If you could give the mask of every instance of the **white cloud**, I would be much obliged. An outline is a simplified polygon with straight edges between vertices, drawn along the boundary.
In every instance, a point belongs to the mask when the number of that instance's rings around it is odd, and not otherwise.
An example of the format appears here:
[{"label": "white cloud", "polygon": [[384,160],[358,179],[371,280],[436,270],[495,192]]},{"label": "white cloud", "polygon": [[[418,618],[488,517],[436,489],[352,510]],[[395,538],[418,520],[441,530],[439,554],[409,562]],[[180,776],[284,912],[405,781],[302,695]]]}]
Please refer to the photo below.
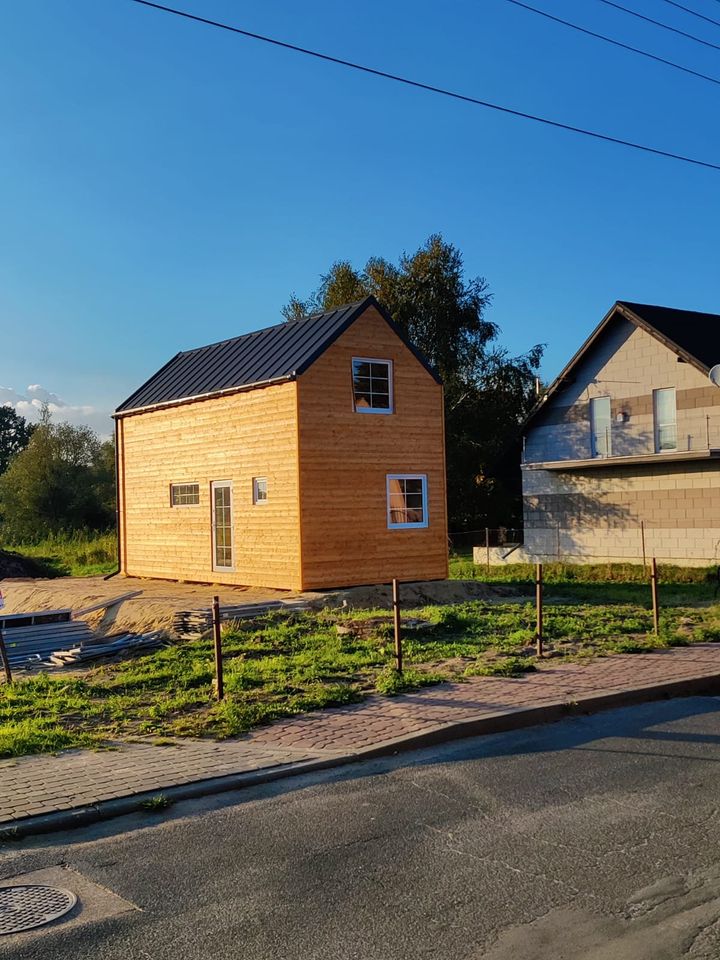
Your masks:
[{"label": "white cloud", "polygon": [[13,407],[17,413],[33,423],[38,421],[43,404],[47,404],[54,422],[68,422],[74,425],[84,425],[91,426],[103,437],[110,436],[112,429],[109,411],[101,410],[92,405],[78,405],[69,403],[39,384],[30,384],[23,395],[12,388],[0,386],[0,405],[8,405]]}]

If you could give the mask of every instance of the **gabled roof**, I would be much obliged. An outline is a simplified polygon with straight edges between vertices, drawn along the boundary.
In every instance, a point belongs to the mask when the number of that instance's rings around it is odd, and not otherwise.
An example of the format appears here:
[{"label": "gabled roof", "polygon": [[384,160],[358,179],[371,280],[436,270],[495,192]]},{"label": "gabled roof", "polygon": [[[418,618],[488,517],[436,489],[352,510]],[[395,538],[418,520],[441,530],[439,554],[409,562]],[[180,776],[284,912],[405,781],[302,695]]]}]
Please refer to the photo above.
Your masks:
[{"label": "gabled roof", "polygon": [[545,406],[550,398],[566,383],[571,382],[573,369],[580,363],[612,322],[619,316],[643,329],[683,360],[697,368],[700,372],[707,374],[710,368],[720,361],[720,315],[624,301],[617,301],[574,356],[553,382],[528,416],[526,423],[530,422]]},{"label": "gabled roof", "polygon": [[439,383],[439,378],[427,360],[407,339],[377,300],[370,296],[361,301],[299,319],[289,321],[203,347],[179,353],[123,402],[116,410],[117,414],[250,388],[291,380],[302,374],[370,306],[374,306],[396,334]]},{"label": "gabled roof", "polygon": [[623,301],[618,301],[618,307],[623,308],[627,319],[636,318],[644,322],[645,329],[677,352],[681,352],[688,361],[693,363],[704,373],[720,361],[720,315]]}]

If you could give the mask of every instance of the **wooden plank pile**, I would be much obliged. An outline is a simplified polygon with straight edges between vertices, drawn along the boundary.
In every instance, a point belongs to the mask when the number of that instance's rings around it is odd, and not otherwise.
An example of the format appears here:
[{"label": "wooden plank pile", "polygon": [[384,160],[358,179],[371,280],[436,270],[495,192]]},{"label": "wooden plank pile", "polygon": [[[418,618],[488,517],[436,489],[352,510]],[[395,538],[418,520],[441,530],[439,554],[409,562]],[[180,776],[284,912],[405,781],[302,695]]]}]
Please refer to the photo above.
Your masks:
[{"label": "wooden plank pile", "polygon": [[[288,612],[309,609],[310,605],[307,601],[270,601],[258,604],[221,605],[220,610],[221,621],[239,621],[255,619],[266,615],[271,612]],[[172,635],[182,639],[197,639],[212,629],[212,609],[197,609],[188,611],[179,611],[174,614],[172,624]]]},{"label": "wooden plank pile", "polygon": [[74,648],[94,635],[86,622],[71,620],[71,610],[61,610],[0,616],[0,630],[2,630],[10,666],[22,666],[28,661],[38,662],[57,650]]},{"label": "wooden plank pile", "polygon": [[52,654],[42,666],[72,666],[105,657],[138,652],[148,652],[168,642],[163,631],[154,631],[142,634],[127,633],[105,637],[95,637],[81,642],[78,646],[68,650],[58,650]]},{"label": "wooden plank pile", "polygon": [[[96,635],[87,622],[77,618],[82,615],[110,606],[135,594],[111,599],[80,611],[62,610],[33,612],[0,616],[0,633],[7,656],[6,668],[45,668],[77,664],[104,657],[150,650],[167,641],[163,630],[140,634],[125,633],[105,637]],[[0,643],[0,653],[3,647]]]}]

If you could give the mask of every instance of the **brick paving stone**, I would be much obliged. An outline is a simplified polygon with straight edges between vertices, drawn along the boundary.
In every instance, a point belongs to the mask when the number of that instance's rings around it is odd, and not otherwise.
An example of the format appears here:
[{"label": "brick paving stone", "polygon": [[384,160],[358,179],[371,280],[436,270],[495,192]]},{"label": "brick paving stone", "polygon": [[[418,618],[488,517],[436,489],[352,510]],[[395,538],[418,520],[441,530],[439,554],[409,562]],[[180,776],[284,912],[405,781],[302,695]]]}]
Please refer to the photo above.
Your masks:
[{"label": "brick paving stone", "polygon": [[445,684],[392,698],[372,697],[359,704],[328,709],[278,722],[233,741],[184,740],[161,746],[148,741],[119,744],[116,749],[92,751],[73,749],[57,754],[0,760],[0,828],[30,816],[98,804],[113,799],[208,779],[347,754],[439,727],[559,702],[575,702],[591,695],[598,695],[693,678],[720,677],[720,645],[702,644],[641,655],[618,655],[582,664],[550,664],[520,678],[473,678],[463,683]]}]

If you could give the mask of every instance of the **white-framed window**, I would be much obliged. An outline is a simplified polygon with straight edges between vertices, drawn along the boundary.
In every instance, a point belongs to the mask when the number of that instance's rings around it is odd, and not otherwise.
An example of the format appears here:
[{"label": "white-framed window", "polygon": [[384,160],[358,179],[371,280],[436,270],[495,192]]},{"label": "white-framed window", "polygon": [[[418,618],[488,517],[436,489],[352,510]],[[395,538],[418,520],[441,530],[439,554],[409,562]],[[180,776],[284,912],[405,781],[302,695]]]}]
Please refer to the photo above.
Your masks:
[{"label": "white-framed window", "polygon": [[267,503],[268,498],[268,482],[266,477],[257,477],[253,479],[253,503],[258,505]]},{"label": "white-framed window", "polygon": [[170,483],[170,503],[172,507],[191,506],[198,505],[200,501],[199,483]]},{"label": "white-framed window", "polygon": [[387,525],[389,529],[423,528],[428,527],[427,486],[427,476],[422,474],[392,474],[387,476]]},{"label": "white-framed window", "polygon": [[393,414],[393,361],[373,358],[357,357],[352,359],[353,406],[356,413],[383,414]]},{"label": "white-framed window", "polygon": [[677,427],[676,394],[675,388],[661,388],[653,391],[654,430],[655,438],[655,452],[672,451],[677,449]]},{"label": "white-framed window", "polygon": [[610,397],[599,397],[590,399],[591,448],[593,457],[604,458],[612,455],[611,416],[611,404]]}]

